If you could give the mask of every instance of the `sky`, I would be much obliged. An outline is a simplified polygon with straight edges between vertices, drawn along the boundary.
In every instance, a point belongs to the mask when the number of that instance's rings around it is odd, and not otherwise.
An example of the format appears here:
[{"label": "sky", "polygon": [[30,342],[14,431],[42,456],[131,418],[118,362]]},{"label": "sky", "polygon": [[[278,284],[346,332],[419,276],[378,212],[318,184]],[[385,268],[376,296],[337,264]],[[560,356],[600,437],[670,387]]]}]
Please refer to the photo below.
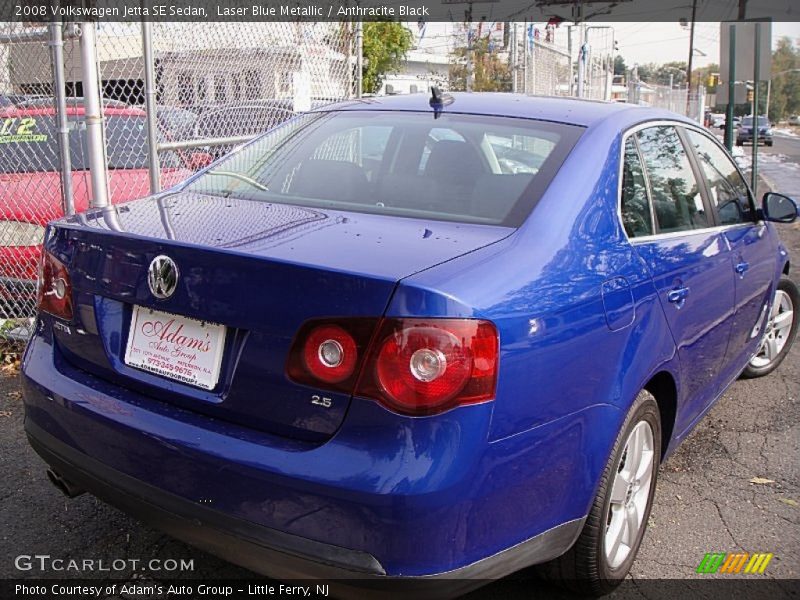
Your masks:
[{"label": "sky", "polygon": [[[616,38],[619,44],[619,51],[629,66],[653,62],[660,63],[688,60],[689,37],[689,27],[684,28],[678,23],[666,23],[632,22],[630,23],[603,23],[614,27]],[[695,29],[695,48],[699,51],[694,54],[693,65],[700,68],[714,62],[719,64],[719,47],[720,23],[698,22]],[[773,49],[779,37],[788,36],[800,44],[800,23],[794,22],[772,23]]]},{"label": "sky", "polygon": [[[618,43],[620,53],[628,65],[651,63],[662,63],[688,60],[689,38],[689,27],[683,27],[677,22],[621,22],[605,23],[590,21],[589,26],[600,27],[589,32],[590,42],[597,48],[611,48],[611,34],[607,27],[612,27],[614,38]],[[720,22],[697,22],[695,30],[695,53],[692,66],[699,68],[712,63],[719,64],[719,52]],[[428,23],[421,48],[430,52],[446,53],[452,44],[453,25],[445,23]],[[773,49],[779,37],[788,36],[800,46],[800,22],[777,22],[772,24]],[[567,24],[563,23],[556,31],[556,44],[564,49],[567,44]],[[408,23],[409,27],[416,33],[416,24]],[[574,32],[574,40],[577,47],[577,32]],[[535,25],[540,29],[544,28],[544,23]]]}]

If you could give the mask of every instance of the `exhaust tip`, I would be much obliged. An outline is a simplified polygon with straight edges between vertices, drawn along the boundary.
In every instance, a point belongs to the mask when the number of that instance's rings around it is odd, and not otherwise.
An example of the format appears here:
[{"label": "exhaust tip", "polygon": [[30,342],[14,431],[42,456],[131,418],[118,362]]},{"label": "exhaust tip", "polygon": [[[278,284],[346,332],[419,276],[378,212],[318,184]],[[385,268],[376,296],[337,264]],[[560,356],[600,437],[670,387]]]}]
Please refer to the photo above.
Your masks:
[{"label": "exhaust tip", "polygon": [[52,484],[64,494],[67,498],[74,498],[83,494],[85,490],[64,478],[52,469],[48,469],[46,473],[48,478]]}]

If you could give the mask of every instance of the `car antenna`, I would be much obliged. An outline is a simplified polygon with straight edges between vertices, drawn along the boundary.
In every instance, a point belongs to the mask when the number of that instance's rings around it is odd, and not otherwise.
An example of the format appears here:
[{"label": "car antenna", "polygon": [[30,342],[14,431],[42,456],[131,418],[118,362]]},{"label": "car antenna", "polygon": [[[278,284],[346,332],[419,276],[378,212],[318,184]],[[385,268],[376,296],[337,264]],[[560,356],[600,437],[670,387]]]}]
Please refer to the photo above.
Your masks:
[{"label": "car antenna", "polygon": [[434,118],[438,119],[444,107],[454,103],[454,98],[449,94],[443,94],[437,86],[431,86],[431,97],[429,101],[430,106],[434,109]]}]

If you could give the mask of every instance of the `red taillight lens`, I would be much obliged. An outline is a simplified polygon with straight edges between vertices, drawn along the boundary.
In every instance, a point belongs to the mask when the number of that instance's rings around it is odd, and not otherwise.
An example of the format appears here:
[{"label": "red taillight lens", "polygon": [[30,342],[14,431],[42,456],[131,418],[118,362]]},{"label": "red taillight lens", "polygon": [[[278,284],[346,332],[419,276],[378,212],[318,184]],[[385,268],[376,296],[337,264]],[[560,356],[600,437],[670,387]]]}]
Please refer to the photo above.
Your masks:
[{"label": "red taillight lens", "polygon": [[459,405],[483,402],[494,397],[497,371],[498,351],[498,338],[494,325],[485,321],[462,319],[399,319],[383,321],[381,331],[375,341],[356,394],[376,399],[391,409],[404,414],[425,415],[439,413]]},{"label": "red taillight lens", "polygon": [[338,383],[353,375],[357,362],[357,346],[355,341],[349,333],[337,325],[323,325],[312,330],[305,342],[303,350],[303,356],[305,367],[312,376],[326,383]]},{"label": "red taillight lens", "polygon": [[39,266],[39,274],[37,294],[39,310],[66,320],[71,320],[73,316],[72,295],[72,289],[69,274],[64,264],[43,248]]},{"label": "red taillight lens", "polygon": [[491,322],[469,319],[384,319],[373,338],[377,321],[368,319],[340,319],[334,324],[329,321],[306,324],[298,334],[292,349],[287,367],[290,378],[304,384],[351,393],[376,400],[393,411],[416,416],[436,414],[463,404],[474,404],[492,399],[495,394],[499,351],[497,330]]},{"label": "red taillight lens", "polygon": [[372,334],[378,321],[377,319],[323,319],[306,322],[298,332],[292,345],[287,362],[286,370],[290,379],[303,384],[323,389],[352,393],[354,388],[362,358],[366,353]]}]

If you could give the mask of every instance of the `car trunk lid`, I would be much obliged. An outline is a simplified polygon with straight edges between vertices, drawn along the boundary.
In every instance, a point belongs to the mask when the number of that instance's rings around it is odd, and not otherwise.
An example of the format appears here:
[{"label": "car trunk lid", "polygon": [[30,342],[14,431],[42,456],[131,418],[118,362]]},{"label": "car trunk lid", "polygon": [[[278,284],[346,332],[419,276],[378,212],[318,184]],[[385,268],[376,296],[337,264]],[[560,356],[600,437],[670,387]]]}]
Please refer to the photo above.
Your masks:
[{"label": "car trunk lid", "polygon": [[[178,192],[79,215],[60,221],[47,242],[47,249],[68,266],[75,300],[75,328],[54,330],[59,350],[68,364],[182,408],[251,427],[310,441],[324,440],[338,428],[350,402],[349,394],[326,394],[331,404],[313,402],[320,391],[288,381],[285,372],[286,357],[295,334],[305,320],[322,317],[381,317],[399,279],[507,237],[512,230],[501,227],[434,222],[331,211]],[[226,327],[218,381],[210,390],[126,365],[132,324],[137,316],[148,315],[174,315],[173,331],[190,319]],[[175,292],[166,299],[155,298],[147,282],[148,268],[156,256],[169,256],[180,274]]]}]

